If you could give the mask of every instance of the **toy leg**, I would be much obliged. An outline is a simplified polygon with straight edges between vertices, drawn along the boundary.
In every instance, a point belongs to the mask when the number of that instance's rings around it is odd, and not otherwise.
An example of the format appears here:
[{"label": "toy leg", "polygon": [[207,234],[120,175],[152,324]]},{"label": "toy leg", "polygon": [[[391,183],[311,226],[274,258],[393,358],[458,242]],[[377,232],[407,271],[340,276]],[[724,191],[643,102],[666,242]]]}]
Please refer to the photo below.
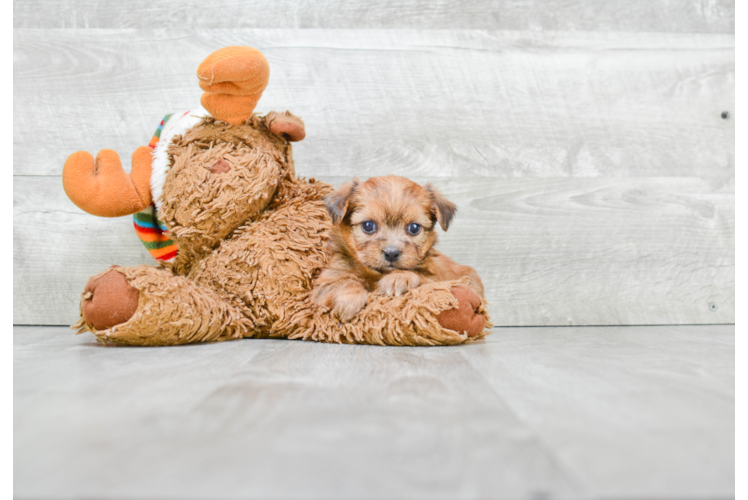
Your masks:
[{"label": "toy leg", "polygon": [[343,323],[328,309],[312,305],[307,298],[300,304],[294,314],[273,333],[279,336],[287,336],[292,339],[301,339],[327,342],[390,345],[450,345],[463,343],[483,338],[488,332],[484,329],[491,326],[485,304],[476,293],[469,288],[463,280],[431,283],[412,289],[400,297],[388,297],[370,294],[368,303],[352,321]]},{"label": "toy leg", "polygon": [[174,275],[167,269],[148,266],[127,267],[114,267],[90,279],[81,301],[81,318],[75,326],[80,332],[89,331],[96,335],[100,341],[132,345],[171,345],[197,342],[218,341],[240,338],[252,330],[252,322],[242,313],[241,309],[223,300],[214,292],[205,288],[199,288],[186,278]]},{"label": "toy leg", "polygon": [[232,238],[224,241],[216,251],[193,266],[188,276],[190,280],[200,286],[213,289],[227,301],[234,300],[251,319],[254,326],[253,336],[269,336],[275,331],[275,322],[289,315],[289,308],[298,303],[300,295],[311,289],[315,273],[325,265],[327,259],[325,246],[330,225],[326,210],[321,198],[330,189],[324,184],[301,185],[287,203],[245,228],[238,230]]}]

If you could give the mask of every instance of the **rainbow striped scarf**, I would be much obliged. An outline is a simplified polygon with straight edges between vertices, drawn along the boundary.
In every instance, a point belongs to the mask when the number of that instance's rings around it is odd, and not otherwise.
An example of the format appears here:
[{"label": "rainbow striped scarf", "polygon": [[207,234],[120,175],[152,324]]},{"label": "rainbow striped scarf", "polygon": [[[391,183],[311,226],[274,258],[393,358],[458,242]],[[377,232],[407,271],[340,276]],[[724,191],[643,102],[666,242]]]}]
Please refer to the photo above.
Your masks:
[{"label": "rainbow striped scarf", "polygon": [[[156,260],[170,262],[176,257],[178,249],[176,244],[168,235],[168,229],[158,218],[155,203],[151,203],[150,206],[141,211],[134,214],[134,227],[137,235],[141,240],[148,251]],[[160,124],[149,144],[153,150],[159,141],[164,125],[172,115],[166,115]]]}]

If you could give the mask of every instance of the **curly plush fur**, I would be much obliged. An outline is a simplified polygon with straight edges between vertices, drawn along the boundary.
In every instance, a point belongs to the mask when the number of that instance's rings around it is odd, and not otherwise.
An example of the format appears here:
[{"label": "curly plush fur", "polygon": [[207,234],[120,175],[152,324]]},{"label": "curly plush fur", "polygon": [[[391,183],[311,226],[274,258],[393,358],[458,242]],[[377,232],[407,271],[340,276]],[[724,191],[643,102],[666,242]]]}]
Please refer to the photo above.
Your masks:
[{"label": "curly plush fur", "polygon": [[[172,138],[168,148],[169,165],[159,202],[158,214],[180,249],[174,262],[155,266],[116,267],[92,278],[81,300],[81,319],[74,327],[95,334],[100,341],[132,345],[167,345],[257,337],[276,337],[331,342],[406,345],[458,344],[483,337],[488,316],[484,303],[459,280],[423,285],[399,297],[376,297],[351,321],[343,324],[327,308],[315,306],[308,300],[313,281],[327,263],[326,247],[332,225],[323,197],[332,191],[330,184],[295,177],[290,139],[303,138],[303,122],[289,113],[255,116],[234,125],[208,116],[183,134]],[[101,319],[116,314],[126,320],[95,324]]]}]

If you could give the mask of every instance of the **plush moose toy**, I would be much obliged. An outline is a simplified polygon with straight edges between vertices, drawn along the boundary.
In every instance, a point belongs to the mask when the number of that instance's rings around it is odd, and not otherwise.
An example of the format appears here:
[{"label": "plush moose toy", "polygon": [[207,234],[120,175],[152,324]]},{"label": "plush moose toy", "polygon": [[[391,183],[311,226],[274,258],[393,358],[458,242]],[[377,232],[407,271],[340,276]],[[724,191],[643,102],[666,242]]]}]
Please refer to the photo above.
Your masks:
[{"label": "plush moose toy", "polygon": [[130,175],[123,171],[117,152],[102,149],[96,158],[84,151],[72,154],[65,163],[62,182],[68,197],[80,208],[97,216],[112,217],[134,214],[135,230],[160,266],[113,267],[88,280],[80,305],[81,319],[73,328],[94,333],[100,341],[134,345],[166,345],[256,337],[275,337],[330,342],[393,345],[426,345],[457,344],[485,336],[488,312],[478,295],[459,281],[426,284],[397,297],[375,295],[352,321],[341,322],[332,311],[311,304],[308,297],[315,277],[328,261],[325,248],[331,221],[322,199],[331,189],[330,184],[295,177],[291,143],[306,137],[302,120],[288,112],[258,116],[252,112],[268,82],[269,68],[265,57],[254,48],[235,46],[216,51],[200,64],[197,74],[203,93],[199,109],[164,117],[150,144],[134,150]]}]

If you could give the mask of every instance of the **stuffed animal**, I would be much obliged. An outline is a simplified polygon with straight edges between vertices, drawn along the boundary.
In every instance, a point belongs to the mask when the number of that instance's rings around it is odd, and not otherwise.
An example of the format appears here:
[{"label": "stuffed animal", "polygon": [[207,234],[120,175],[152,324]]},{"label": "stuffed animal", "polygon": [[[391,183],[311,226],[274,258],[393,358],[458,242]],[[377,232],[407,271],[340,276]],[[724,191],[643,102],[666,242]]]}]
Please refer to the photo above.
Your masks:
[{"label": "stuffed animal", "polygon": [[291,142],[305,139],[303,120],[286,111],[259,116],[252,112],[268,82],[269,68],[265,57],[256,49],[238,46],[220,49],[201,63],[196,74],[204,93],[197,109],[164,117],[149,145],[134,150],[130,175],[124,172],[117,152],[102,149],[95,158],[85,151],[74,153],[65,161],[62,184],[69,198],[81,209],[98,216],[115,217],[133,214],[136,232],[159,266],[112,267],[89,280],[81,297],[80,319],[74,328],[93,333],[100,341],[133,345],[167,345],[257,337],[274,337],[329,342],[392,345],[432,345],[464,343],[487,335],[488,311],[478,295],[460,281],[422,285],[397,298],[375,295],[354,319],[344,323],[329,309],[312,305],[308,298],[313,280],[327,263],[326,243],[332,222],[322,198],[331,191],[331,185],[295,176]]}]

